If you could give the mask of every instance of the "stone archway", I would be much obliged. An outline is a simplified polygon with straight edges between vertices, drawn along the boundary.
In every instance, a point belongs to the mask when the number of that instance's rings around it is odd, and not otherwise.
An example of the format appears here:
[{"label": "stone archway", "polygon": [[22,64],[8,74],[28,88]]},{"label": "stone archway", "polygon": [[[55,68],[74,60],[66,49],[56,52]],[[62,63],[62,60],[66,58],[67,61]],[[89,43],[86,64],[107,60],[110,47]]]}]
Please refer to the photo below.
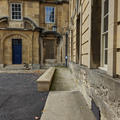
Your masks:
[{"label": "stone archway", "polygon": [[32,61],[29,59],[32,53],[30,47],[32,44],[29,37],[25,35],[20,33],[21,34],[16,34],[12,33],[14,34],[8,34],[2,38],[1,43],[1,50],[2,54],[1,52],[2,60],[2,64],[12,64],[12,39],[21,39],[22,41],[22,64],[24,63],[28,63],[29,65],[29,61]]}]

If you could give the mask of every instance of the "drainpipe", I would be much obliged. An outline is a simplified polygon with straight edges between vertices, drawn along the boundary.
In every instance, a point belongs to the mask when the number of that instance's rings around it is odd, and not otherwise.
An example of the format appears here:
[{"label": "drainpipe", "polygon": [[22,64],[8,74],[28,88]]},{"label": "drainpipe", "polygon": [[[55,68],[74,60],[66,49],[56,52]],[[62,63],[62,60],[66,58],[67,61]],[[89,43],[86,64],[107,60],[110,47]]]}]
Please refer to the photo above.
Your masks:
[{"label": "drainpipe", "polygon": [[67,49],[68,45],[68,33],[66,31],[66,39],[65,52],[65,65],[67,68],[68,64],[67,66],[68,62],[67,64],[68,60],[67,51],[68,47]]},{"label": "drainpipe", "polygon": [[33,45],[34,35],[35,29],[33,30],[32,39],[32,69],[33,67]]}]

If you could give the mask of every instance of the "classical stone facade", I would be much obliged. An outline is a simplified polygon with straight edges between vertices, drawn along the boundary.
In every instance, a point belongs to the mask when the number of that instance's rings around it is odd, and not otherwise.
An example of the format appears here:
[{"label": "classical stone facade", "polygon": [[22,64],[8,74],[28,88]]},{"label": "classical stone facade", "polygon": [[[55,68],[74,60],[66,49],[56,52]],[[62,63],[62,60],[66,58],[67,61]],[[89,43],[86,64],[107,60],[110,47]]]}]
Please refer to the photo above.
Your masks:
[{"label": "classical stone facade", "polygon": [[73,74],[76,81],[90,108],[94,111],[93,104],[94,103],[98,111],[98,112],[97,116],[95,112],[95,114],[98,119],[105,120],[119,120],[120,118],[120,88],[120,78],[119,80],[120,73],[119,68],[120,70],[119,60],[120,60],[119,56],[120,52],[119,50],[120,46],[119,47],[120,42],[119,38],[120,16],[119,14],[120,10],[120,1],[118,0],[70,0],[69,9],[69,37],[70,43],[69,41],[70,53],[70,62],[69,66],[71,71]]},{"label": "classical stone facade", "polygon": [[69,5],[67,0],[63,1],[55,0],[57,1],[51,0],[45,0],[47,1],[41,0],[0,0],[0,54],[0,62],[1,66],[15,64],[30,64],[35,67],[39,68],[40,66],[49,65],[53,65],[64,64],[65,60],[65,35],[66,31],[68,28],[68,19],[69,17],[67,13],[68,13],[68,9]]}]

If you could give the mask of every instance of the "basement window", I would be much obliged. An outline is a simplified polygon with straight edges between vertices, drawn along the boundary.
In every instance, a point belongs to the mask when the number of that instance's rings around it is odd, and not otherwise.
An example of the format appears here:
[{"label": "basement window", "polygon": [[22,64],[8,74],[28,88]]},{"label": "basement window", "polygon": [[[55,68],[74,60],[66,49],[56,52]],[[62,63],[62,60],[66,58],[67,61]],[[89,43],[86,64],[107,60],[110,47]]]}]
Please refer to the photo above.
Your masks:
[{"label": "basement window", "polygon": [[53,7],[47,7],[49,6],[45,7],[45,22],[48,23],[54,23],[55,21],[55,8]]},{"label": "basement window", "polygon": [[14,20],[21,20],[22,18],[22,4],[20,3],[11,3],[11,19]]}]

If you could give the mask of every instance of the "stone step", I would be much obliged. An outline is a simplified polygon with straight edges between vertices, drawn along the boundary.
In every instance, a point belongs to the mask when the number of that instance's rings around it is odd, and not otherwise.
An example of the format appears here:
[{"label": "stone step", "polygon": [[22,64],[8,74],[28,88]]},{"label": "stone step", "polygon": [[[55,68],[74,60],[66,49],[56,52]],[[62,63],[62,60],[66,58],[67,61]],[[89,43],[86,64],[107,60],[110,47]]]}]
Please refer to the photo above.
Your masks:
[{"label": "stone step", "polygon": [[51,67],[64,67],[66,65],[63,63],[51,64],[45,63],[45,64],[41,66],[42,67],[40,68],[47,69]]},{"label": "stone step", "polygon": [[45,59],[45,64],[55,64],[57,62],[56,59]]},{"label": "stone step", "polygon": [[7,70],[26,70],[26,66],[25,68],[24,64],[19,64],[21,65],[17,64],[14,64],[16,65],[7,65],[2,69]]}]

